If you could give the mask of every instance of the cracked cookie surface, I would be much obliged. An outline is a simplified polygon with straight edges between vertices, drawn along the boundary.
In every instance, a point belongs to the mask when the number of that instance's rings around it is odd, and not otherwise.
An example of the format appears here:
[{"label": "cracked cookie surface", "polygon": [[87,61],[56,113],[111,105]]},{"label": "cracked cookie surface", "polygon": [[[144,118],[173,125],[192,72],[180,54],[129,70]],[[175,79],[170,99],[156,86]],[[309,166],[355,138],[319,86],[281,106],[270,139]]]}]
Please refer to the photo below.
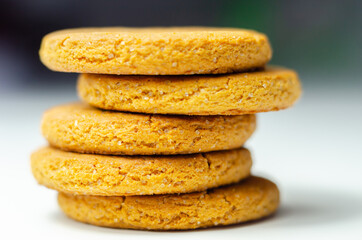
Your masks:
[{"label": "cracked cookie surface", "polygon": [[267,67],[266,69],[255,72],[239,73],[223,75],[163,76],[125,76],[90,74],[81,74],[78,80],[78,95],[86,102],[94,106],[104,109],[134,112],[168,114],[205,115],[237,115],[280,110],[291,106],[299,97],[301,93],[301,86],[297,74],[291,70],[279,67]]},{"label": "cracked cookie surface", "polygon": [[250,177],[240,182],[227,186],[196,193],[144,196],[108,197],[94,196],[74,195],[59,193],[58,198],[58,202],[61,208],[66,215],[78,221],[106,227],[159,230],[178,229],[189,229],[202,228],[220,225],[227,225],[239,223],[257,219],[267,216],[275,212],[279,204],[279,192],[277,186],[273,183],[265,179],[257,177]]},{"label": "cracked cookie surface", "polygon": [[43,116],[41,127],[44,136],[52,146],[68,151],[84,153],[89,153],[119,155],[155,155],[184,154],[234,149],[241,147],[252,134],[256,126],[256,120],[255,115],[227,116],[193,116],[140,114],[108,111],[101,110],[82,103],[73,103],[55,107],[45,112]]},{"label": "cracked cookie surface", "polygon": [[271,59],[272,51],[268,39],[264,34],[250,30],[227,28],[187,27],[165,28],[129,28],[116,27],[112,28],[92,28],[68,29],[54,32],[47,35],[43,38],[39,54],[42,62],[49,68],[56,71],[88,73],[116,74],[129,75],[137,74],[144,75],[177,75],[221,73],[235,72],[263,66]]},{"label": "cracked cookie surface", "polygon": [[198,154],[167,156],[111,156],[66,152],[49,147],[44,147],[33,153],[31,157],[32,173],[39,183],[55,190],[74,194],[110,196],[143,195],[182,193],[202,191],[211,188],[237,182],[249,176],[252,163],[250,153],[247,149],[243,148],[238,149]]}]

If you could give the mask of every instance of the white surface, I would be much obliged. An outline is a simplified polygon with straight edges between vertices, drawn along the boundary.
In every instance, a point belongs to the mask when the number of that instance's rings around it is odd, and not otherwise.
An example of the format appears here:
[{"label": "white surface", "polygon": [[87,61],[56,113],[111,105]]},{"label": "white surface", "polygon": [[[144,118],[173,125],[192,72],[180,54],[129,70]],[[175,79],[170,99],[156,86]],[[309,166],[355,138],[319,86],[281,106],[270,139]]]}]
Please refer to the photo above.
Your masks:
[{"label": "white surface", "polygon": [[311,88],[307,86],[302,100],[293,109],[272,113],[259,114],[258,130],[247,145],[252,151],[254,158],[254,174],[268,177],[280,185],[282,201],[280,211],[271,218],[252,223],[196,231],[154,232],[100,228],[76,222],[65,217],[57,207],[55,192],[37,185],[30,172],[29,161],[29,153],[45,143],[39,132],[41,113],[47,108],[56,104],[76,99],[75,93],[54,89],[12,93],[0,93],[0,148],[1,152],[0,183],[1,192],[0,203],[0,214],[1,239],[23,239],[27,237],[35,237],[39,239],[147,239],[185,239],[189,238],[206,239],[339,239],[362,239],[362,168],[361,139],[362,129],[361,84],[347,88],[332,86]]}]

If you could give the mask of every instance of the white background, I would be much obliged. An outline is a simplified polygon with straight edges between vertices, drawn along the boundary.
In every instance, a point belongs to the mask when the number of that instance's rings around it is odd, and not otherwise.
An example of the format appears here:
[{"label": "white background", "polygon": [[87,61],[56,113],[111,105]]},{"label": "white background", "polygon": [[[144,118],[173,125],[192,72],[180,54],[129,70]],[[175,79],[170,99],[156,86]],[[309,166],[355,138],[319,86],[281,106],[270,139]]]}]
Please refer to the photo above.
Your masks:
[{"label": "white background", "polygon": [[360,81],[345,85],[343,80],[331,81],[329,85],[319,86],[312,84],[314,79],[308,79],[303,97],[294,108],[288,110],[258,115],[258,130],[246,145],[253,152],[254,162],[253,170],[254,174],[270,178],[281,187],[281,207],[276,215],[264,220],[246,224],[194,231],[154,232],[100,228],[76,222],[65,217],[57,207],[55,192],[38,185],[30,173],[29,156],[32,151],[46,143],[40,134],[39,128],[42,111],[54,105],[76,100],[74,88],[44,88],[37,86],[22,92],[0,92],[0,150],[1,154],[0,181],[1,194],[0,199],[0,239],[22,239],[30,237],[40,239],[154,239],[185,239],[189,238],[206,239],[340,239],[362,239],[362,85]]}]

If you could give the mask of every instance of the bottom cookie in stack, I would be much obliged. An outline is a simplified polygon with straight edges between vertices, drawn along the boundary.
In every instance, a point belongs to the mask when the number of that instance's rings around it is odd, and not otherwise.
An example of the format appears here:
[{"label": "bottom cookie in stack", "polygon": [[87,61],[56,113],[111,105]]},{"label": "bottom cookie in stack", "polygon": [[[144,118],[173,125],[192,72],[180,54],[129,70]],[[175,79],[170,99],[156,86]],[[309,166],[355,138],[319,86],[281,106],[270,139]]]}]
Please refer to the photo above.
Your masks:
[{"label": "bottom cookie in stack", "polygon": [[189,229],[202,228],[219,225],[228,225],[258,219],[269,215],[276,211],[279,203],[279,192],[275,184],[265,179],[252,176],[238,183],[232,185],[195,193],[145,196],[131,196],[115,197],[75,195],[59,193],[58,198],[58,203],[66,215],[78,221],[100,226],[119,228],[144,229],[156,230]]}]

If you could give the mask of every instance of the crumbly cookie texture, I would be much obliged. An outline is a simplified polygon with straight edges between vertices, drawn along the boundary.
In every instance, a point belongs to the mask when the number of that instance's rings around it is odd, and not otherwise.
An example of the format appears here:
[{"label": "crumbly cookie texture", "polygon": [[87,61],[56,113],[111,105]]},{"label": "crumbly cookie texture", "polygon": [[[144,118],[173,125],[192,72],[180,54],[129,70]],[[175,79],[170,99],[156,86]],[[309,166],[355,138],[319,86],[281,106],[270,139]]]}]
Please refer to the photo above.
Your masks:
[{"label": "crumbly cookie texture", "polygon": [[161,115],[151,115],[105,111],[80,103],[73,103],[52,108],[44,113],[41,126],[43,135],[51,145],[66,151],[101,154],[124,155],[184,154],[234,149],[242,146],[247,139],[251,136],[256,126],[256,119],[254,115],[229,116],[183,116]]},{"label": "crumbly cookie texture", "polygon": [[188,27],[166,28],[129,28],[115,27],[113,28],[94,28],[72,29],[58,31],[48,34],[43,38],[40,50],[41,61],[50,69],[55,71],[89,73],[115,74],[130,75],[134,74],[147,75],[176,75],[229,73],[263,66],[271,59],[272,51],[267,37],[263,34],[250,30],[225,28]]},{"label": "crumbly cookie texture", "polygon": [[269,215],[275,212],[279,204],[279,191],[275,184],[265,179],[257,177],[249,177],[239,183],[223,187],[202,192],[176,195],[135,196],[119,197],[111,197],[72,195],[61,193],[58,196],[58,202],[64,213],[75,220],[95,225],[118,228],[147,229],[153,230],[186,229],[204,228],[219,225],[228,225],[258,219]]},{"label": "crumbly cookie texture", "polygon": [[112,196],[165,194],[178,193],[197,192],[227,184],[234,183],[249,176],[252,163],[250,153],[246,148],[238,148],[240,149],[197,154],[166,156],[113,156],[82,154],[62,151],[49,147],[44,147],[33,153],[31,157],[31,163],[33,174],[39,183],[55,190],[74,194]]},{"label": "crumbly cookie texture", "polygon": [[277,67],[267,67],[266,69],[256,72],[252,72],[223,75],[163,76],[125,76],[90,74],[81,74],[78,80],[78,95],[86,102],[94,106],[104,109],[134,112],[169,114],[204,115],[237,115],[280,110],[291,106],[299,97],[301,93],[301,86],[297,75],[293,70]]}]

